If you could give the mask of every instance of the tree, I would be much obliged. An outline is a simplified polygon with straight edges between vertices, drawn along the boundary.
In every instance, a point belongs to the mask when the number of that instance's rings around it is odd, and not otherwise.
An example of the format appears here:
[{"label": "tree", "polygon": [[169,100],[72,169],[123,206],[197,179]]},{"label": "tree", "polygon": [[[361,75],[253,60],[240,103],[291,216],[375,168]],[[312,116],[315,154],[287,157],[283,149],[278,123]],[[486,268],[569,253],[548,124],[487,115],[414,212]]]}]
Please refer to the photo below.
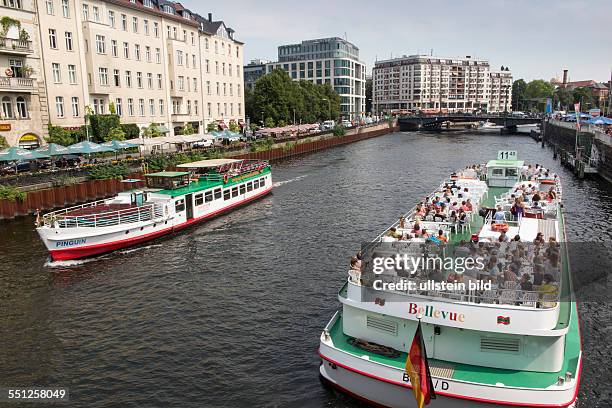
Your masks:
[{"label": "tree", "polygon": [[122,129],[121,127],[113,127],[115,128],[110,129],[106,136],[105,141],[120,140],[125,140],[125,133]]},{"label": "tree", "polygon": [[207,133],[210,133],[218,130],[218,124],[214,122],[210,122],[207,126]]},{"label": "tree", "polygon": [[574,103],[580,102],[581,106],[581,110],[585,110],[590,108],[594,106],[595,102],[592,93],[590,89],[586,87],[579,87],[573,90],[573,97]]},{"label": "tree", "polygon": [[115,103],[111,101],[110,103],[109,101],[109,113],[113,115],[117,114],[116,113],[116,110]]},{"label": "tree", "polygon": [[0,136],[0,149],[8,148],[9,147],[8,142],[7,142],[5,137],[4,136]]},{"label": "tree", "polygon": [[521,111],[525,109],[523,108],[526,96],[525,95],[527,84],[523,79],[519,79],[514,82],[512,88],[512,93],[513,111]]},{"label": "tree", "polygon": [[525,93],[526,99],[530,100],[535,106],[539,111],[544,111],[546,103],[546,98],[552,98],[554,94],[555,88],[550,82],[540,79],[529,81],[526,87]]},{"label": "tree", "polygon": [[138,138],[140,135],[140,129],[137,125],[132,123],[133,124],[121,124],[120,127],[124,132],[125,134],[125,138],[128,139]]},{"label": "tree", "polygon": [[89,120],[90,122],[94,140],[97,141],[108,140],[108,134],[111,129],[118,128],[120,127],[120,119],[118,115],[114,114],[101,115],[99,114],[89,115]]},{"label": "tree", "polygon": [[45,139],[49,143],[54,143],[59,145],[66,146],[76,143],[76,141],[73,137],[70,132],[63,128],[59,126],[55,126],[49,125],[48,129],[49,131],[49,136]]},{"label": "tree", "polygon": [[567,88],[564,88],[560,87],[556,90],[555,99],[555,100],[559,101],[560,104],[564,109],[569,110],[569,108],[574,102],[574,96],[572,91]]},{"label": "tree", "polygon": [[184,126],[183,127],[181,133],[183,135],[191,135],[195,133],[195,131],[191,123],[188,123]]},{"label": "tree", "polygon": [[142,133],[144,137],[152,138],[154,137],[158,137],[162,136],[162,134],[159,130],[158,126],[154,123],[150,123],[150,125],[142,130]]},{"label": "tree", "polygon": [[275,126],[275,124],[274,120],[270,117],[267,117],[264,122],[264,126],[268,128],[271,128]]},{"label": "tree", "polygon": [[240,132],[240,126],[235,122],[237,121],[231,120],[229,124],[229,130],[233,132]]}]

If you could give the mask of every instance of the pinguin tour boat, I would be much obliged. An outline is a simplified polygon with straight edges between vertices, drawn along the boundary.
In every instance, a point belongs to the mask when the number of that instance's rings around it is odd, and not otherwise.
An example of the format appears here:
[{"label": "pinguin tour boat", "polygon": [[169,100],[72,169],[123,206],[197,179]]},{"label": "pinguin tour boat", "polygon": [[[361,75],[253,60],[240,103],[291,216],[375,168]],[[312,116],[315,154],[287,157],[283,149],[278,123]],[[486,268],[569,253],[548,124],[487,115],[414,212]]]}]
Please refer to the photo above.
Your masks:
[{"label": "pinguin tour boat", "polygon": [[[573,407],[576,403],[582,364],[582,350],[577,306],[573,297],[562,206],[561,187],[558,177],[539,166],[525,166],[514,151],[504,151],[484,166],[473,166],[453,174],[434,192],[352,258],[348,279],[337,295],[342,307],[325,327],[320,337],[320,374],[325,383],[376,406],[397,407],[414,407],[416,395],[429,386],[421,380],[413,391],[408,367],[413,367],[413,341],[420,337],[426,351],[422,367],[430,366],[428,378],[437,398],[431,401],[432,406],[463,407],[523,406],[528,407]],[[416,268],[410,273],[389,264],[373,273],[368,269],[385,250],[385,244],[396,254],[418,254],[425,250],[457,258],[463,253],[483,255],[485,268],[460,271],[437,266]],[[441,283],[468,282],[467,289],[451,285],[440,288]],[[373,262],[364,253],[374,246]],[[489,283],[488,288],[472,287],[471,283]],[[431,231],[433,238],[428,238],[424,231]]]},{"label": "pinguin tour boat", "polygon": [[165,171],[145,175],[148,187],[122,192],[112,198],[89,203],[48,213],[37,220],[37,230],[53,260],[69,260],[92,256],[136,245],[202,221],[263,196],[272,191],[272,177],[270,165],[267,161],[252,160],[214,159],[182,164],[177,166],[185,171]]}]

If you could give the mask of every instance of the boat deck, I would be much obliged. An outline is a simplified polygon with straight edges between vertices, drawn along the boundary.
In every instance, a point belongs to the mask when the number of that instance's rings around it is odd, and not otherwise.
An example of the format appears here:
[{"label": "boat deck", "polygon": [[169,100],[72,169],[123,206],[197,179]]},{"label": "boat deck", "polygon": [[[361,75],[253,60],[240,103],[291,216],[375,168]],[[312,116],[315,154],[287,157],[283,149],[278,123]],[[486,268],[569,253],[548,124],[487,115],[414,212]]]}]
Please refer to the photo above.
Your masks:
[{"label": "boat deck", "polygon": [[113,212],[126,209],[133,208],[137,208],[137,205],[127,204],[105,204],[103,205],[98,205],[89,207],[85,207],[76,209],[66,212],[61,215],[63,217],[67,217],[82,216],[98,214]]},{"label": "boat deck", "polygon": [[[573,308],[573,323],[566,337],[566,348],[565,357],[562,369],[557,373],[520,371],[485,367],[450,362],[433,359],[429,359],[430,368],[434,377],[484,384],[495,385],[500,383],[510,387],[533,388],[544,388],[556,384],[558,377],[564,377],[567,370],[575,375],[577,372],[580,353],[580,339],[575,308]],[[399,352],[399,356],[394,358],[367,351],[350,344],[351,337],[344,334],[342,328],[342,317],[340,316],[329,332],[335,348],[358,357],[368,356],[369,360],[396,368],[404,370],[408,353]]]}]

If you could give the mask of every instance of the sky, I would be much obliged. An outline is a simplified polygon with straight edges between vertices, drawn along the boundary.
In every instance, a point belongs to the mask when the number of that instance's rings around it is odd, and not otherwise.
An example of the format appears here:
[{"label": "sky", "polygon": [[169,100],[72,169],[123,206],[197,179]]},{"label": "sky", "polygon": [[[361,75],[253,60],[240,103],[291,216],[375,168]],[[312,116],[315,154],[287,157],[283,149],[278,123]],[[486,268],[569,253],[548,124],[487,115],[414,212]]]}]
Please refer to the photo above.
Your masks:
[{"label": "sky", "polygon": [[557,0],[436,0],[432,1],[394,0],[308,0],[304,1],[254,0],[222,0],[206,4],[196,0],[181,0],[183,5],[204,16],[212,11],[214,20],[221,20],[236,31],[235,38],[245,43],[245,64],[254,59],[276,60],[278,45],[298,43],[302,40],[337,36],[348,39],[360,49],[360,59],[366,63],[369,73],[375,61],[404,55],[427,54],[438,56],[461,57],[468,55],[489,60],[492,68],[497,69],[502,66],[509,66],[515,79],[522,78],[526,80],[560,78],[564,69],[568,69],[570,81],[592,79],[603,82],[610,80],[612,65],[612,0],[577,1]]}]

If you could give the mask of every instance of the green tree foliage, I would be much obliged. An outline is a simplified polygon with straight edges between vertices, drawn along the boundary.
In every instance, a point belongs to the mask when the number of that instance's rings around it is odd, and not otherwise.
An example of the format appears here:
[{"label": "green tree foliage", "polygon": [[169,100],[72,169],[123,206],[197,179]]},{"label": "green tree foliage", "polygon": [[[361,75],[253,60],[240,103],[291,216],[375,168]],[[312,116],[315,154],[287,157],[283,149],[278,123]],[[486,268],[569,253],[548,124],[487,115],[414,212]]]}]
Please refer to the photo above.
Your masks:
[{"label": "green tree foliage", "polygon": [[115,127],[111,129],[110,129],[105,139],[105,141],[118,140],[125,140],[125,133],[122,129],[121,127]]},{"label": "green tree foliage", "polygon": [[335,125],[332,131],[333,135],[336,136],[344,136],[346,132],[346,131],[344,127],[340,125]]},{"label": "green tree foliage", "polygon": [[150,138],[163,136],[159,129],[156,123],[150,123],[147,127],[142,130],[143,137]]},{"label": "green tree foliage", "polygon": [[0,200],[5,200],[13,202],[18,201],[23,202],[26,197],[26,193],[20,191],[17,187],[13,186],[6,186],[0,185]]},{"label": "green tree foliage", "polygon": [[110,103],[109,101],[109,113],[114,115],[116,114],[116,110],[115,103],[111,101]]},{"label": "green tree foliage", "polygon": [[275,123],[273,118],[271,117],[267,117],[264,122],[264,126],[270,128],[275,126]]},{"label": "green tree foliage", "polygon": [[108,114],[104,115],[96,114],[92,114],[94,115],[89,115],[89,119],[92,131],[92,135],[93,141],[97,142],[109,140],[108,138],[108,134],[111,129],[120,127],[120,119],[118,115],[114,114]]},{"label": "green tree foliage", "polygon": [[66,146],[76,143],[78,141],[74,138],[73,134],[62,127],[58,126],[49,125],[48,129],[49,131],[49,136],[45,139],[49,143],[54,143],[59,145]]},{"label": "green tree foliage", "polygon": [[125,138],[128,139],[138,138],[140,135],[140,128],[135,124],[121,124],[120,126],[122,130],[123,130],[125,134]]},{"label": "green tree foliage", "polygon": [[560,102],[561,107],[565,108],[563,109],[568,109],[574,102],[574,96],[572,91],[566,88],[560,87],[556,90],[555,99],[555,100]]},{"label": "green tree foliage", "polygon": [[89,175],[91,179],[101,180],[110,179],[121,179],[128,174],[128,167],[124,164],[115,164],[113,165],[106,165],[94,167],[90,170],[90,174]]},{"label": "green tree foliage", "polygon": [[526,93],[527,83],[523,79],[519,79],[514,82],[512,88],[512,98],[513,110],[518,111],[525,110],[524,106],[525,106]]},{"label": "green tree foliage", "polygon": [[527,98],[532,99],[544,99],[553,96],[555,88],[550,82],[540,79],[529,82],[526,87],[525,94]]},{"label": "green tree foliage", "polygon": [[191,123],[188,123],[182,128],[181,133],[183,135],[191,135],[195,133],[195,129],[193,127]]},{"label": "green tree foliage", "polygon": [[340,113],[340,96],[327,84],[323,85],[315,84],[309,81],[293,81],[285,71],[280,69],[276,69],[262,77],[256,82],[254,91],[245,94],[246,112],[253,122],[264,123],[270,119],[275,123],[293,123],[294,115],[296,122],[308,123],[338,117]]},{"label": "green tree foliage", "polygon": [[233,132],[240,132],[241,128],[240,127],[236,121],[231,121],[229,124],[229,130]]},{"label": "green tree foliage", "polygon": [[589,88],[585,87],[579,87],[573,90],[573,97],[574,103],[581,102],[581,110],[591,109],[595,105],[595,101],[592,92]]},{"label": "green tree foliage", "polygon": [[0,136],[0,149],[8,148],[9,146],[7,141],[5,137],[4,136]]},{"label": "green tree foliage", "polygon": [[217,123],[213,122],[210,122],[207,126],[207,133],[210,133],[218,130],[218,127]]}]

